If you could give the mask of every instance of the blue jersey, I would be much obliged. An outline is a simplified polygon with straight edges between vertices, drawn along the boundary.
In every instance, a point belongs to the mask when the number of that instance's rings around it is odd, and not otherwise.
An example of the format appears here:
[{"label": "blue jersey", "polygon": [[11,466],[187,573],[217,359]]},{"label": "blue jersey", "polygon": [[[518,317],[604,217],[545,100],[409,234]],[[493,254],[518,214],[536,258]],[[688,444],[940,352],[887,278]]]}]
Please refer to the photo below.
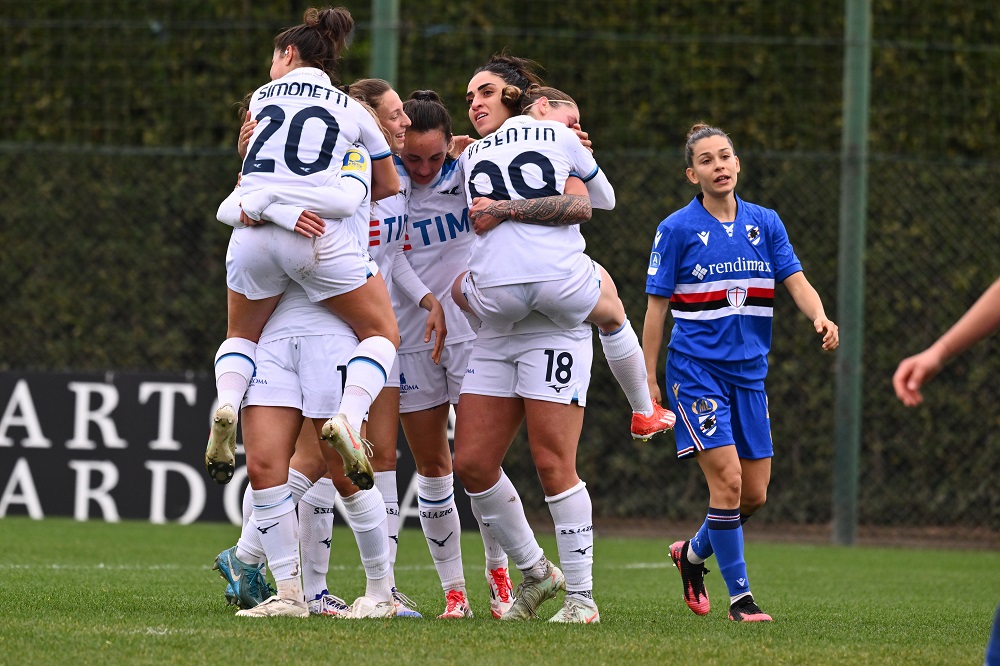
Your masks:
[{"label": "blue jersey", "polygon": [[774,285],[802,269],[789,241],[783,224],[775,211],[736,199],[738,207],[735,222],[721,223],[704,209],[700,193],[690,204],[663,220],[658,226],[647,272],[646,293],[669,298],[674,324],[668,349],[691,358],[718,377],[739,386],[762,389],[767,370],[767,355],[771,345]]}]

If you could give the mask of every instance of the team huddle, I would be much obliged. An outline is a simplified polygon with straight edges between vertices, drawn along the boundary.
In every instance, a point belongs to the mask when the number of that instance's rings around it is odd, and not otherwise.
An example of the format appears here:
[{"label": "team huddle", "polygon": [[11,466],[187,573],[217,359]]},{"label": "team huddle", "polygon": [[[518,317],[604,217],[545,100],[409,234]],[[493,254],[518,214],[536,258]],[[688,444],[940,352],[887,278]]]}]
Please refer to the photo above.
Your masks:
[{"label": "team huddle", "polygon": [[[751,595],[743,554],[742,523],[764,503],[772,453],[765,387],[775,282],[783,282],[830,350],[838,345],[837,329],[804,276],[778,215],[735,196],[739,161],[727,134],[699,124],[687,138],[687,176],[702,192],[658,227],[647,273],[649,301],[641,345],[608,271],[586,255],[581,225],[597,210],[615,207],[615,191],[596,161],[572,96],[543,84],[532,61],[497,53],[473,73],[466,90],[469,119],[480,138],[453,137],[448,110],[434,91],[415,91],[404,102],[385,80],[365,79],[340,89],[331,78],[354,24],[346,8],[307,10],[303,23],[276,35],[269,82],[250,95],[238,145],[244,163],[237,186],[219,207],[217,219],[234,227],[227,254],[228,331],[215,359],[218,403],[205,456],[206,469],[219,484],[234,477],[237,422],[241,423],[249,482],[239,543],[217,555],[215,567],[227,582],[225,596],[241,616],[420,617],[412,601],[397,588],[394,572],[399,519],[395,450],[400,423],[416,464],[420,523],[443,588],[445,618],[473,617],[462,562],[454,474],[467,492],[482,535],[492,616],[504,620],[536,619],[543,603],[566,592],[552,622],[593,623],[601,620],[593,594],[594,538],[591,499],[575,465],[591,373],[595,325],[606,361],[631,405],[631,438],[644,441],[675,426],[678,456],[696,458],[709,484],[710,507],[699,533],[669,547],[690,609],[709,613],[704,561],[714,553],[730,593],[730,620],[770,621]],[[542,551],[502,461],[522,423],[555,529],[558,566]],[[339,494],[366,573],[366,593],[350,604],[330,592],[327,581],[334,501]],[[668,353],[665,402],[655,376],[667,309],[676,319]],[[515,591],[508,571],[511,561],[522,577]],[[452,406],[455,414],[453,453],[447,431]],[[277,589],[263,576],[269,568]]]}]

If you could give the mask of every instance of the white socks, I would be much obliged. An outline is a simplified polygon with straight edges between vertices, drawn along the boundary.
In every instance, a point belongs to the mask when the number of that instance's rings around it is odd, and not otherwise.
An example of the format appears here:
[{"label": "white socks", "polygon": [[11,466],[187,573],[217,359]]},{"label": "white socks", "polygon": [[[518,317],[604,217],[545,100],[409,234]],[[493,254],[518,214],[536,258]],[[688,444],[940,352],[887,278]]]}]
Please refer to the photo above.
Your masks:
[{"label": "white socks", "polygon": [[644,356],[637,336],[630,322],[626,319],[622,327],[610,334],[599,334],[605,356],[614,376],[625,393],[633,411],[649,416],[654,412],[649,392]]},{"label": "white socks", "polygon": [[339,412],[344,414],[351,426],[356,430],[360,431],[363,420],[372,403],[384,385],[396,357],[396,347],[387,339],[380,336],[373,336],[359,342],[347,365],[346,380]]},{"label": "white socks", "polygon": [[[298,579],[300,575],[300,562],[298,542],[298,523],[295,511],[295,504],[287,484],[283,484],[271,488],[260,490],[253,490],[253,518],[250,526],[260,534],[260,540],[267,558],[268,566],[277,583],[292,578]],[[298,583],[298,589],[301,594],[301,583]],[[301,596],[297,600],[302,602]]]},{"label": "white socks", "polygon": [[358,545],[363,566],[366,572],[367,584],[365,596],[377,601],[389,601],[394,583],[389,558],[387,519],[383,500],[378,490],[375,488],[370,490],[362,490],[342,500]]},{"label": "white socks", "polygon": [[499,568],[508,569],[508,558],[499,543],[489,530],[484,524],[476,503],[470,503],[472,512],[477,521],[484,544],[486,565],[487,570],[491,570]]},{"label": "white socks", "polygon": [[327,576],[329,569],[332,530],[334,522],[334,505],[336,492],[331,479],[323,477],[302,496],[298,503],[298,512],[300,528],[300,544],[302,560],[302,570],[303,590],[307,600],[315,599],[328,589]]},{"label": "white socks", "polygon": [[425,477],[417,474],[418,504],[421,524],[433,560],[444,590],[465,589],[465,583],[461,551],[461,528],[456,505],[454,499],[454,483],[452,473],[442,477]]},{"label": "white socks", "polygon": [[581,481],[575,486],[555,496],[546,496],[545,500],[548,504],[554,523],[560,566],[565,576],[567,593],[592,591],[593,585],[593,551],[594,541],[591,500],[585,482]]},{"label": "white socks", "polygon": [[386,510],[389,544],[390,564],[395,565],[398,544],[398,536],[400,515],[398,501],[397,477],[395,469],[381,472],[375,472],[374,476],[375,486],[381,493]]},{"label": "white socks", "polygon": [[483,523],[520,570],[525,571],[537,563],[544,556],[544,552],[537,542],[527,521],[519,495],[507,476],[501,471],[501,477],[495,486],[481,493],[468,493],[472,502],[481,515]]},{"label": "white socks", "polygon": [[255,357],[257,344],[249,340],[241,338],[228,338],[220,345],[215,358],[215,373],[219,407],[230,403],[238,414],[244,396],[255,371]]}]

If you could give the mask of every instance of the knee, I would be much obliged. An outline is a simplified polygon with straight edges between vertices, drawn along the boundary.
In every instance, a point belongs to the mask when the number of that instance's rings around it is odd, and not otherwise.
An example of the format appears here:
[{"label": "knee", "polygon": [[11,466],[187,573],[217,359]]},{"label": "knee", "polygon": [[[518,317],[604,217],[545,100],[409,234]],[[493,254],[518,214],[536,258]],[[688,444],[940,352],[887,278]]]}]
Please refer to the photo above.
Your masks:
[{"label": "knee", "polygon": [[762,508],[766,501],[766,489],[758,491],[750,492],[744,491],[740,500],[740,508],[741,514],[748,516],[752,515],[761,508]]},{"label": "knee", "polygon": [[247,457],[247,473],[250,483],[253,488],[261,489],[273,487],[287,481],[288,462],[286,461],[283,466],[274,461],[265,457]]},{"label": "knee", "polygon": [[[469,492],[477,493],[486,491],[496,483],[496,479],[491,478],[491,473],[481,459],[476,456],[464,452],[457,445],[453,465],[455,474],[461,482],[464,488]],[[499,479],[499,471],[497,470],[495,476]],[[429,471],[431,467],[429,466],[425,468]]]},{"label": "knee", "polygon": [[462,290],[462,285],[466,273],[462,272],[455,280],[452,285],[451,290],[452,297],[455,303],[463,310],[467,310],[466,299]]}]

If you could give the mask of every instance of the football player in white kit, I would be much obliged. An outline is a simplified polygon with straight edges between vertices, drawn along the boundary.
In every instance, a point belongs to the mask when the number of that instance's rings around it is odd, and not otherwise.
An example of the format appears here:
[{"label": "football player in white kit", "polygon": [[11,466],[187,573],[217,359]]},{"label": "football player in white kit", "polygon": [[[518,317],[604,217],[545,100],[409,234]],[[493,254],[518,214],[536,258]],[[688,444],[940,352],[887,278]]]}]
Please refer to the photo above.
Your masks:
[{"label": "football player in white kit", "polygon": [[[440,356],[445,334],[443,309],[435,297],[420,281],[402,254],[404,237],[403,222],[405,218],[406,195],[402,192],[372,204],[370,217],[359,213],[351,221],[359,238],[368,245],[381,273],[386,277],[387,287],[404,295],[418,307],[428,311],[421,333],[434,347],[431,355],[436,359]],[[364,437],[374,440],[372,460],[376,485],[383,495],[388,522],[390,551],[390,565],[394,565],[399,514],[395,475],[395,451],[398,426],[398,371],[395,366],[384,388],[373,403],[365,422]],[[387,82],[379,79],[363,79],[350,84],[350,94],[363,103],[373,102],[376,107],[372,112],[383,127],[394,152],[398,152],[410,122],[403,109],[399,97]],[[313,201],[320,211],[322,206],[330,207],[323,214],[337,214],[334,203],[343,198],[343,193],[331,188],[323,187],[305,191],[294,188],[272,188],[267,191],[266,201],[278,203]],[[413,603],[393,586],[392,593],[398,617],[421,617],[412,607]],[[292,468],[299,462],[304,468],[322,464],[322,460],[310,460],[297,449]],[[249,120],[241,130],[241,148],[245,145],[256,121]],[[324,532],[321,528],[316,531],[325,547],[329,547],[329,527]],[[312,591],[307,589],[307,596],[315,592],[318,601],[325,592],[317,583]],[[353,176],[346,164],[340,176]],[[303,552],[316,545],[303,542]],[[331,611],[336,611],[336,598],[332,598]],[[310,563],[304,561],[304,570],[308,570]],[[289,207],[293,216],[299,210]],[[336,366],[342,374],[344,366]],[[342,496],[347,494],[338,486]],[[332,528],[332,514],[328,525]]]},{"label": "football player in white kit", "polygon": [[[592,594],[593,540],[592,507],[585,483],[577,476],[575,463],[592,360],[591,329],[582,319],[570,329],[535,311],[529,311],[522,319],[503,322],[498,329],[485,321],[479,332],[463,382],[455,436],[455,468],[478,514],[523,575],[512,606],[501,618],[507,620],[536,618],[539,606],[565,588],[567,592],[562,609],[550,619],[555,622],[588,623],[599,622],[599,613]],[[527,61],[501,54],[477,71],[469,85],[470,119],[481,135],[488,135],[518,112],[521,96],[531,83],[540,83]],[[553,520],[562,571],[547,558],[532,533],[517,492],[500,465],[520,425],[526,419],[529,445]],[[487,167],[484,172],[499,189],[505,175]],[[564,197],[565,208],[580,204],[572,197]],[[537,254],[536,247],[519,247],[522,254]],[[472,144],[463,155],[487,150]],[[559,195],[560,191],[549,186],[544,192]]]},{"label": "football player in white kit", "polygon": [[[451,285],[455,277],[467,268],[468,249],[472,241],[461,174],[456,162],[448,157],[452,137],[451,118],[439,95],[432,91],[414,91],[403,105],[411,121],[400,157],[400,178],[410,192],[407,223],[407,258],[423,282],[432,289],[445,308],[448,331],[447,343],[438,363],[433,359],[430,343],[423,338],[423,317],[413,304],[393,294],[393,302],[400,328],[401,342],[397,358],[402,382],[399,409],[406,439],[415,460],[420,522],[445,595],[446,608],[439,618],[472,618],[466,587],[460,539],[461,528],[454,496],[454,481],[448,431],[450,407],[457,403],[475,333],[451,298]],[[513,602],[506,555],[490,532],[481,526],[486,558],[486,576],[490,592],[491,613],[498,618]]]},{"label": "football player in white kit", "polygon": [[[324,426],[324,438],[341,453],[347,473],[360,488],[370,488],[375,481],[358,432],[365,413],[388,377],[398,345],[398,330],[386,287],[369,255],[346,227],[302,214],[283,229],[277,223],[234,230],[227,253],[228,315],[227,338],[218,351],[215,366],[219,406],[214,417],[205,459],[209,473],[218,483],[227,483],[235,467],[235,437],[239,405],[254,373],[255,350],[263,327],[291,280],[300,283],[311,301],[321,302],[350,325],[360,341],[347,366],[348,381],[337,414]],[[257,121],[241,175],[241,190],[245,197],[269,185],[316,187],[328,181],[330,168],[339,168],[353,143],[363,143],[375,163],[373,196],[382,197],[398,192],[398,178],[391,163],[389,147],[377,123],[361,105],[333,86],[330,77],[353,27],[353,20],[345,8],[305,11],[304,23],[276,35],[269,82],[253,93],[249,103],[249,115]]]},{"label": "football player in white kit", "polygon": [[[589,150],[582,146],[572,128],[579,127],[580,111],[570,96],[554,88],[531,83],[518,102],[527,115],[509,117],[498,129],[464,151],[462,158],[469,184],[469,199],[475,202],[469,214],[475,220],[477,236],[470,261],[470,270],[461,283],[459,300],[465,297],[475,315],[501,329],[535,309],[568,329],[583,321],[597,325],[607,361],[632,406],[631,437],[644,440],[673,426],[674,414],[651,399],[638,338],[628,319],[612,278],[605,269],[584,254],[585,242],[578,225],[548,226],[518,222],[500,224],[510,217],[510,199],[534,199],[566,190],[566,181],[574,175],[586,181],[591,204],[598,208],[614,207],[614,192]],[[482,130],[499,117],[484,110],[493,98],[488,74],[476,87],[480,101],[470,114]]]},{"label": "football player in white kit", "polygon": [[[311,485],[328,468],[333,469],[334,455],[330,447],[314,447],[310,454],[296,449],[304,417],[312,419],[318,439],[326,420],[340,402],[347,375],[347,364],[358,341],[349,326],[322,306],[310,301],[303,287],[290,283],[264,328],[257,351],[257,371],[245,397],[243,432],[253,511],[244,502],[245,524],[239,543],[218,555],[215,566],[229,583],[227,599],[243,607],[236,615],[254,617],[288,616],[307,617],[311,612],[354,618],[395,616],[392,594],[394,583],[389,557],[387,518],[378,488],[360,490],[343,475],[335,474],[332,481],[341,495],[360,549],[368,583],[365,594],[348,607],[325,589],[327,563],[300,563],[298,528],[301,519],[308,546],[316,539],[328,538],[332,521],[316,520],[315,515],[332,516],[333,488],[325,484]],[[338,201],[344,194],[338,184],[370,181],[370,159],[359,144],[346,153],[342,170],[343,180],[315,190],[326,196],[317,198],[314,215],[331,216],[335,212],[323,207],[323,201]],[[281,202],[289,194],[278,189],[261,190],[270,202],[259,210],[259,219],[269,222],[300,215],[300,209]],[[235,226],[248,216],[237,197],[231,197],[220,210],[219,219]],[[277,594],[263,600],[262,566],[265,557],[277,584]],[[343,221],[356,229],[367,222],[369,203],[365,198],[355,215],[364,222]],[[301,570],[319,574],[310,581],[324,589],[303,591]],[[302,509],[304,505],[322,511],[308,516]],[[327,525],[325,536],[311,534]],[[309,462],[324,453],[327,461]],[[300,504],[301,518],[296,518],[295,507]],[[340,374],[343,384],[329,379]],[[317,557],[314,549],[307,554]]]}]

